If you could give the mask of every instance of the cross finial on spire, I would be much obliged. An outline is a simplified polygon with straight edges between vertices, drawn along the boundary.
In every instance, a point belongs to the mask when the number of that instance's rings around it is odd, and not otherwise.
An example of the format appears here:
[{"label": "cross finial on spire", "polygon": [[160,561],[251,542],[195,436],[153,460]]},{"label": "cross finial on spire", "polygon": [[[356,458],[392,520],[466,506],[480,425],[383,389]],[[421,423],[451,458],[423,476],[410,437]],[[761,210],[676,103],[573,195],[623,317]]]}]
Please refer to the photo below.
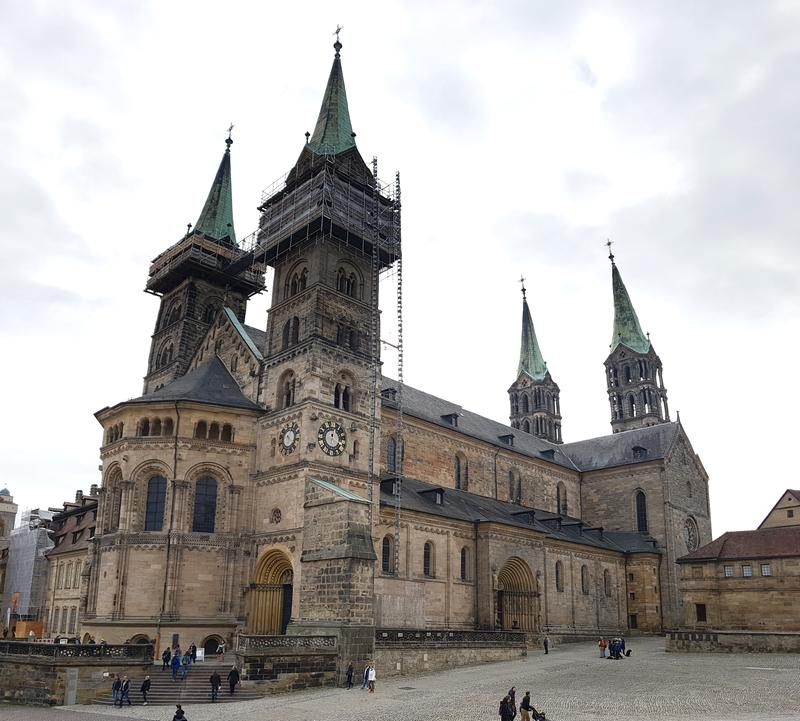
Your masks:
[{"label": "cross finial on spire", "polygon": [[521,275],[520,280],[521,285],[521,289],[523,296],[523,300],[526,300],[526,295],[525,280],[524,276]]},{"label": "cross finial on spire", "polygon": [[225,141],[227,148],[226,152],[229,152],[231,144],[233,143],[232,138],[232,132],[234,125],[232,122],[227,130],[228,135]]},{"label": "cross finial on spire", "polygon": [[343,30],[343,26],[337,24],[336,29],[334,33],[336,36],[336,40],[333,46],[336,52],[336,57],[339,57],[340,51],[342,47],[339,37],[341,30]]},{"label": "cross finial on spire", "polygon": [[609,254],[609,259],[613,266],[615,257],[611,249],[611,247],[613,243],[614,242],[609,240],[608,238],[605,244],[608,248]]}]

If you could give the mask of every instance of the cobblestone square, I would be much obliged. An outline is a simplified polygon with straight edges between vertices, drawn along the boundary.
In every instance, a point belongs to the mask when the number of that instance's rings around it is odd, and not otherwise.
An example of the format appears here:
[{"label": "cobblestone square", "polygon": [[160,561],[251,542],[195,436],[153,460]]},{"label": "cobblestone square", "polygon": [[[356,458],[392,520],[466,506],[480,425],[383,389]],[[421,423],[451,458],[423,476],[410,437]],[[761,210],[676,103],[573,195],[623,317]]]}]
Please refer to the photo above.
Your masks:
[{"label": "cobblestone square", "polygon": [[[447,720],[496,721],[498,702],[512,684],[517,687],[518,701],[526,690],[531,690],[535,705],[555,721],[610,719],[616,721],[689,719],[762,721],[800,718],[800,656],[785,654],[666,654],[662,638],[630,639],[631,658],[619,661],[601,660],[592,644],[569,644],[554,649],[547,657],[539,652],[519,660],[453,670],[424,676],[406,676],[382,681],[379,668],[377,690],[373,696],[359,689],[326,689],[300,692],[227,706],[185,705],[188,721],[387,721]],[[54,709],[0,707],[0,718],[18,721],[105,721],[112,718],[170,721],[174,706],[136,706],[119,710],[97,707],[74,707]]]}]

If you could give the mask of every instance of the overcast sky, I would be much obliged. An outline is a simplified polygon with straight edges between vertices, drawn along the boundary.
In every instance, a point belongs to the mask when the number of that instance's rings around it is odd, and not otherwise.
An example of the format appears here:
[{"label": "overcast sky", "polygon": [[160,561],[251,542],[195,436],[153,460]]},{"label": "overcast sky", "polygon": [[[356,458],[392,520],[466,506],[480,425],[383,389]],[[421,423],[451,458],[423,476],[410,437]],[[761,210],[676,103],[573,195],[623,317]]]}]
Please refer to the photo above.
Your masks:
[{"label": "overcast sky", "polygon": [[[364,159],[379,156],[381,176],[402,176],[406,382],[507,423],[507,389],[516,376],[521,308],[518,277],[525,274],[537,334],[552,375],[561,388],[564,439],[569,442],[611,432],[603,368],[612,329],[610,270],[603,241],[613,238],[617,262],[641,320],[662,360],[672,413],[678,412],[710,476],[713,533],[756,527],[785,488],[800,486],[791,453],[798,436],[798,289],[800,4],[792,2],[421,2],[325,3],[0,1],[0,289],[3,397],[0,419],[0,478],[22,507],[57,505],[100,480],[96,410],[140,394],[158,300],[143,293],[149,262],[196,221],[224,147],[225,128],[234,121],[233,176],[235,224],[240,239],[255,229],[260,191],[292,166],[316,117],[332,57],[333,29],[342,23],[342,58],[353,124]],[[265,328],[267,295],[252,300],[246,322]],[[384,334],[391,338],[391,304],[384,303]],[[386,374],[394,374],[394,359],[386,355]]]}]

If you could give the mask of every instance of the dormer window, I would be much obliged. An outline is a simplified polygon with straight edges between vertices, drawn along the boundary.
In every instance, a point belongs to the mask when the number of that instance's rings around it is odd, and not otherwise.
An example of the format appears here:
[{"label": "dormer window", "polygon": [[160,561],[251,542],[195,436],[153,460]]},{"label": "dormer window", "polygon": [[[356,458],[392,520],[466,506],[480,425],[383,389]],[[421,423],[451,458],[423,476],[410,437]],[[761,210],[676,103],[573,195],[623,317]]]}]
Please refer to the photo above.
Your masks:
[{"label": "dormer window", "polygon": [[443,503],[443,499],[444,493],[442,490],[438,490],[434,492],[434,502],[438,505],[442,505]]},{"label": "dormer window", "polygon": [[458,413],[452,413],[446,414],[441,415],[441,419],[446,423],[454,427],[458,427]]},{"label": "dormer window", "polygon": [[498,437],[501,442],[509,446],[514,446],[514,434],[505,434]]},{"label": "dormer window", "polygon": [[539,454],[543,457],[549,460],[553,460],[554,459],[555,451],[554,449],[547,449],[539,451]]},{"label": "dormer window", "polygon": [[647,449],[641,446],[634,446],[632,449],[634,459],[639,459],[647,457]]},{"label": "dormer window", "polygon": [[392,401],[396,401],[397,391],[395,388],[387,388],[382,391],[381,395],[384,399]]}]

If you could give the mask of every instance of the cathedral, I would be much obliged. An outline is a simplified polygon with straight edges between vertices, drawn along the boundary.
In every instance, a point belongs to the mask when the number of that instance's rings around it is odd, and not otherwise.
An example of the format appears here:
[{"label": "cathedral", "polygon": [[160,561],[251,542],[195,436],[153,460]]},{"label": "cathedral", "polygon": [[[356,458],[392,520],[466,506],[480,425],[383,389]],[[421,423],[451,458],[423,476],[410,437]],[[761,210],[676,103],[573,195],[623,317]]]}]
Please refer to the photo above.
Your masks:
[{"label": "cathedral", "polygon": [[[112,643],[150,639],[159,647],[194,642],[209,649],[238,635],[328,634],[337,636],[343,658],[366,659],[379,629],[513,630],[562,636],[640,631],[654,633],[680,624],[677,559],[711,540],[707,475],[680,422],[670,420],[660,358],[640,324],[615,259],[610,255],[615,324],[604,372],[612,432],[602,437],[564,443],[558,385],[543,359],[523,287],[520,355],[516,376],[508,389],[509,424],[500,423],[382,375],[379,359],[378,282],[381,273],[401,261],[399,179],[384,185],[362,157],[352,131],[338,41],[317,122],[292,169],[261,200],[258,232],[250,243],[237,239],[233,224],[230,135],[197,223],[152,262],[145,289],[159,299],[142,395],[96,412],[103,430],[101,498],[81,606],[82,631]],[[266,329],[245,325],[247,299],[264,290],[266,266],[275,270]]]}]

